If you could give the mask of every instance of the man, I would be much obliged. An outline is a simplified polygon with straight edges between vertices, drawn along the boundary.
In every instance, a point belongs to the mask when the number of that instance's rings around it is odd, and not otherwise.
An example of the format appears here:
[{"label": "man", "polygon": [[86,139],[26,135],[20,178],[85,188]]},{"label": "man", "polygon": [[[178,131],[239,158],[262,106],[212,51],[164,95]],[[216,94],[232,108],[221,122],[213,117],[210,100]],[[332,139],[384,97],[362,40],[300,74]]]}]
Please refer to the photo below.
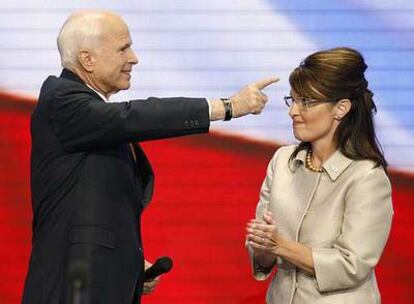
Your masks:
[{"label": "man", "polygon": [[191,134],[208,132],[210,120],[228,119],[261,112],[268,98],[259,91],[278,79],[272,78],[247,86],[228,100],[212,100],[189,98],[151,98],[120,103],[105,103],[111,94],[130,88],[131,69],[139,61],[131,48],[131,40],[128,27],[120,17],[110,12],[96,11],[83,11],[70,16],[64,24],[58,38],[58,46],[64,68],[60,77],[48,76],[41,89],[38,104],[32,115],[31,128],[32,141],[31,172],[33,217],[33,248],[22,303],[32,304],[67,303],[71,297],[85,297],[82,287],[86,286],[87,303],[109,303],[124,304],[139,303],[142,292],[150,293],[158,280],[143,283],[144,261],[140,231],[140,215],[151,198],[153,186],[153,175],[150,164],[141,148],[133,142]]}]

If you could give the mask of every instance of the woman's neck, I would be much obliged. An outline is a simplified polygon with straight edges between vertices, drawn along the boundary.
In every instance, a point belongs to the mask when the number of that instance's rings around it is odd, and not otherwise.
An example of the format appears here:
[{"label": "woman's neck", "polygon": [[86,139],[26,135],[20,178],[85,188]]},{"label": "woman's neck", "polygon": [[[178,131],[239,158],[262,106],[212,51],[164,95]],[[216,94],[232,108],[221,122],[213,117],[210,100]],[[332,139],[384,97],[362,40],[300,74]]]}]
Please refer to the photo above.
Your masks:
[{"label": "woman's neck", "polygon": [[321,167],[324,162],[337,150],[337,145],[335,144],[331,141],[317,141],[319,142],[315,142],[311,143],[312,153],[312,162],[315,167]]}]

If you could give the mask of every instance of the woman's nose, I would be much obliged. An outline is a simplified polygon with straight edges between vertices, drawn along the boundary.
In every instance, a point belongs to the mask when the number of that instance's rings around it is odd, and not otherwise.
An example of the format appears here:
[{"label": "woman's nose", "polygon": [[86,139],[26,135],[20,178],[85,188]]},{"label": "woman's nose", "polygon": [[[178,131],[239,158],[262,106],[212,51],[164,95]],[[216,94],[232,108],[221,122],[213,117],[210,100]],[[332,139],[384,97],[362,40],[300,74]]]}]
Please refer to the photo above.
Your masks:
[{"label": "woman's nose", "polygon": [[290,117],[293,117],[299,115],[299,111],[298,106],[296,103],[297,102],[292,102],[291,106],[289,108],[289,112],[288,112]]}]

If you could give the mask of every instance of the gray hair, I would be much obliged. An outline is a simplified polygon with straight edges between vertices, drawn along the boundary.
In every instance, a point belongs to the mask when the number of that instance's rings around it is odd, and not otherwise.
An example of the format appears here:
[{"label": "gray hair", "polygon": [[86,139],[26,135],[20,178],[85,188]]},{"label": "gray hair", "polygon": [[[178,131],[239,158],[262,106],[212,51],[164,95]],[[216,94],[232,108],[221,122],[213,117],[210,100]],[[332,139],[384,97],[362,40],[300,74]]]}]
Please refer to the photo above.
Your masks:
[{"label": "gray hair", "polygon": [[96,51],[98,48],[101,37],[102,37],[104,20],[103,18],[106,12],[102,11],[92,11],[83,11],[75,13],[68,17],[68,18],[63,25],[59,33],[57,40],[57,44],[61,59],[61,66],[67,68],[78,66],[78,53],[82,48]]}]

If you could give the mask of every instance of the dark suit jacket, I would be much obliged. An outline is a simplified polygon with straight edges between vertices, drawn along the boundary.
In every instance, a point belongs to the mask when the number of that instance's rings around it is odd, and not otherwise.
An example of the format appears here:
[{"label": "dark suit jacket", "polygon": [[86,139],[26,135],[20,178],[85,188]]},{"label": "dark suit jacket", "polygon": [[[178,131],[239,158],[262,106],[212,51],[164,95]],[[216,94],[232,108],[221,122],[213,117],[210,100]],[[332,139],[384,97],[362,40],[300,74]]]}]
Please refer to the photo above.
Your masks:
[{"label": "dark suit jacket", "polygon": [[106,103],[74,74],[64,69],[60,77],[49,76],[42,86],[37,106],[32,114],[31,127],[32,144],[31,159],[31,179],[33,218],[33,240],[31,258],[22,301],[26,304],[54,304],[67,302],[72,275],[83,277],[87,280],[90,303],[131,304],[133,300],[139,302],[142,287],[143,263],[142,243],[140,233],[140,216],[144,207],[150,201],[153,189],[153,175],[151,167],[144,153],[138,145],[134,146],[137,159],[135,164],[127,143],[205,132],[209,129],[208,106],[205,99],[176,98],[137,100],[120,103]]}]

